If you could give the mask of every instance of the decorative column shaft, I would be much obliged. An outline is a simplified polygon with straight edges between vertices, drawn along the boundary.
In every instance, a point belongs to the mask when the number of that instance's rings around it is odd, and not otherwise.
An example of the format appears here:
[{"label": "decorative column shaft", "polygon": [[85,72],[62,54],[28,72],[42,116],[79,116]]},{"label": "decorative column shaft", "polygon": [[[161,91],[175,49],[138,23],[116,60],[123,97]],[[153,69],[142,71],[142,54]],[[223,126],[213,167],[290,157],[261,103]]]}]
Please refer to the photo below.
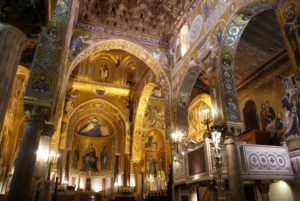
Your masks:
[{"label": "decorative column shaft", "polygon": [[127,187],[129,182],[130,176],[130,165],[129,154],[125,154],[124,157],[124,175],[123,186],[126,187]]},{"label": "decorative column shaft", "polygon": [[234,137],[232,136],[227,136],[225,140],[225,145],[227,154],[228,166],[228,180],[229,184],[230,200],[233,201],[244,201],[246,200],[244,192],[244,188],[241,176],[239,160],[236,149]]},{"label": "decorative column shaft", "polygon": [[115,155],[115,160],[114,158],[115,162],[114,165],[115,163],[114,172],[114,183],[117,182],[117,178],[119,171],[119,163],[120,155]]},{"label": "decorative column shaft", "polygon": [[216,190],[215,186],[213,182],[209,184],[208,189],[209,197],[209,201],[217,201],[217,188]]},{"label": "decorative column shaft", "polygon": [[32,180],[34,168],[36,160],[36,152],[38,147],[40,126],[52,119],[50,111],[54,111],[57,99],[56,95],[58,90],[57,86],[58,82],[57,79],[60,78],[59,73],[64,63],[64,61],[67,43],[65,43],[68,31],[72,28],[71,23],[71,14],[75,7],[72,0],[58,0],[55,9],[52,20],[47,27],[44,28],[41,34],[37,45],[31,70],[24,97],[25,116],[27,116],[27,120],[25,123],[25,127],[19,155],[15,166],[15,170],[8,198],[8,201],[17,201],[28,200],[29,192]]},{"label": "decorative column shaft", "polygon": [[46,162],[47,158],[45,158],[49,152],[50,146],[51,137],[49,136],[41,136],[39,142],[38,150],[37,155],[37,160],[36,164],[35,175],[37,175],[42,180],[46,180],[47,172],[47,166]]},{"label": "decorative column shaft", "polygon": [[8,103],[12,89],[14,79],[16,74],[17,68],[22,52],[25,47],[26,41],[26,37],[21,31],[14,27],[10,25],[0,23],[0,73],[1,77],[0,82],[0,93],[4,95],[1,96],[0,109],[0,131],[1,131]]},{"label": "decorative column shaft", "polygon": [[26,118],[22,140],[19,150],[18,156],[15,162],[15,168],[8,196],[8,201],[13,201],[28,200],[34,171],[35,169],[36,156],[37,156],[36,152],[39,144],[39,140],[40,130],[43,125],[45,115],[50,111],[41,107],[28,107],[25,111]]},{"label": "decorative column shaft", "polygon": [[261,194],[262,201],[270,201],[269,194],[269,188],[270,182],[268,181],[257,181],[257,183],[258,189]]}]

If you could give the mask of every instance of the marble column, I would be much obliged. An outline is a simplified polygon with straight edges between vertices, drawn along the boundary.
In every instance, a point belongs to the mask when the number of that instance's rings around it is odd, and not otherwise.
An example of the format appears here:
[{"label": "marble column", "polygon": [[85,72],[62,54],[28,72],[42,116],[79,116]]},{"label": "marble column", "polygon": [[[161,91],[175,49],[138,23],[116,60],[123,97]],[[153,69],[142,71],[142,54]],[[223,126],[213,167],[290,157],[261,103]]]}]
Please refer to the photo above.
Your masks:
[{"label": "marble column", "polygon": [[300,182],[300,151],[299,149],[294,151],[289,152],[289,155],[294,172],[295,177],[292,183],[291,184],[294,193],[295,199],[296,200],[300,200],[300,188],[299,190]]},{"label": "marble column", "polygon": [[208,187],[209,201],[217,201],[217,188],[216,190],[215,185],[212,181],[212,183],[210,183]]},{"label": "marble column", "polygon": [[46,163],[47,161],[47,156],[49,152],[50,148],[50,142],[51,138],[50,136],[42,135],[40,138],[39,142],[37,158],[35,173],[35,175],[40,176],[38,177],[42,179],[40,180],[46,180],[47,174],[47,167],[48,167]]},{"label": "marble column", "polygon": [[139,180],[139,163],[133,163],[133,172],[135,180],[135,183],[134,192],[138,192],[139,186],[140,185]]},{"label": "marble column", "polygon": [[128,186],[130,175],[130,165],[129,154],[125,154],[124,157],[124,175],[123,186],[126,187]]},{"label": "marble column", "polygon": [[269,194],[269,188],[270,182],[268,181],[257,181],[257,186],[259,191],[261,195],[262,201],[270,201]]},{"label": "marble column", "polygon": [[28,200],[34,171],[35,169],[36,156],[37,156],[36,152],[38,148],[39,143],[40,131],[43,125],[45,120],[44,118],[49,112],[48,108],[29,106],[27,109],[25,104],[25,115],[26,119],[24,127],[23,135],[21,143],[19,150],[18,156],[15,162],[15,167],[13,176],[7,201],[15,201]]},{"label": "marble column", "polygon": [[47,177],[48,176],[49,166],[47,163],[48,156],[50,149],[51,137],[54,132],[54,126],[51,124],[44,124],[41,129],[40,132],[41,136],[40,137],[38,150],[36,167],[35,171],[35,175],[39,176],[40,180],[40,182],[43,182],[44,189],[32,189],[31,192],[35,190],[39,190],[39,191],[40,200],[45,200],[45,201],[49,200],[51,183],[50,182]]},{"label": "marble column", "polygon": [[0,131],[1,131],[8,103],[12,89],[14,79],[16,74],[17,68],[22,52],[25,47],[26,43],[26,36],[19,30],[11,25],[5,24],[0,23],[0,73],[1,77],[0,82],[0,94],[6,94],[3,96],[1,96],[0,107]]},{"label": "marble column", "polygon": [[234,136],[230,135],[226,137],[225,141],[225,145],[227,156],[228,163],[227,161],[228,169],[228,178],[229,186],[230,200],[233,201],[244,201],[246,200],[244,191],[244,187],[241,176],[239,161],[235,144]]},{"label": "marble column", "polygon": [[121,155],[117,154],[116,153],[115,157],[114,161],[115,159],[114,166],[114,183],[118,182],[117,181],[117,177],[119,172],[119,162],[120,156]]}]

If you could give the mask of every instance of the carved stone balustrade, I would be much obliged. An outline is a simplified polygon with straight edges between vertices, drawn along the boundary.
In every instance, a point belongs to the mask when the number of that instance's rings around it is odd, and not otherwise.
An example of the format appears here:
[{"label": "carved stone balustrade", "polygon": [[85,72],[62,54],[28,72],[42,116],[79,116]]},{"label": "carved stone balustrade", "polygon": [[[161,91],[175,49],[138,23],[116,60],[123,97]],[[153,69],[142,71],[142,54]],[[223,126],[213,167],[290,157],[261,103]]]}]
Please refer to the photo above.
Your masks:
[{"label": "carved stone balustrade", "polygon": [[[300,162],[300,153],[289,153],[287,147],[279,146],[260,145],[252,144],[247,144],[243,142],[236,142],[236,148],[238,151],[238,156],[241,169],[241,176],[243,180],[291,180],[295,177],[293,169],[299,172]],[[196,146],[193,150],[189,150],[182,156],[183,158],[181,161],[173,160],[173,176],[175,184],[187,183],[188,184],[198,182],[203,182],[215,179],[217,170],[214,162],[215,158],[214,145],[210,139],[207,139]],[[227,157],[224,145],[220,144],[221,149],[222,167],[222,175],[223,179],[228,179]]]}]

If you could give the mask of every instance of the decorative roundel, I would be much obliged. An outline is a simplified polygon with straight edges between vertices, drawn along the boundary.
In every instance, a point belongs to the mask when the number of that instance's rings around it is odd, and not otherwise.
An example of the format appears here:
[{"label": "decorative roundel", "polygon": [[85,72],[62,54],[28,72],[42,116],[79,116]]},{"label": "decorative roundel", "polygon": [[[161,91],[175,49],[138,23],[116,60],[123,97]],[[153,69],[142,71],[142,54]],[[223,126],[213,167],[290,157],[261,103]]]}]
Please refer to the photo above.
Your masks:
[{"label": "decorative roundel", "polygon": [[225,40],[226,45],[229,46],[233,46],[234,42],[235,42],[235,38],[231,37],[227,37]]},{"label": "decorative roundel", "polygon": [[278,165],[277,164],[276,157],[273,155],[269,155],[268,160],[269,165],[274,168]]},{"label": "decorative roundel", "polygon": [[50,71],[46,70],[35,70],[37,71],[33,71],[31,76],[29,85],[28,90],[32,93],[38,95],[48,95],[52,94],[56,87],[56,81],[55,77],[56,77],[54,73]]},{"label": "decorative roundel", "polygon": [[201,32],[203,21],[203,19],[201,15],[197,15],[192,22],[191,26],[190,27],[190,41],[193,42],[198,38]]},{"label": "decorative roundel", "polygon": [[250,166],[255,167],[256,167],[256,168],[260,166],[259,161],[259,157],[255,154],[250,154],[249,156]]},{"label": "decorative roundel", "polygon": [[223,78],[227,80],[230,79],[232,78],[230,77],[232,77],[230,72],[227,70],[223,71],[222,75],[223,73]]},{"label": "decorative roundel", "polygon": [[259,157],[259,161],[261,166],[265,168],[268,167],[268,157],[264,154],[260,154]]},{"label": "decorative roundel", "polygon": [[230,35],[235,36],[239,34],[240,30],[240,28],[236,26],[232,27],[231,27],[229,31]]},{"label": "decorative roundel", "polygon": [[228,90],[233,90],[234,87],[233,86],[231,83],[231,82],[226,81],[224,84],[225,89]]},{"label": "decorative roundel", "polygon": [[276,160],[277,160],[277,164],[280,168],[284,168],[286,165],[286,163],[284,157],[281,155],[277,155]]}]

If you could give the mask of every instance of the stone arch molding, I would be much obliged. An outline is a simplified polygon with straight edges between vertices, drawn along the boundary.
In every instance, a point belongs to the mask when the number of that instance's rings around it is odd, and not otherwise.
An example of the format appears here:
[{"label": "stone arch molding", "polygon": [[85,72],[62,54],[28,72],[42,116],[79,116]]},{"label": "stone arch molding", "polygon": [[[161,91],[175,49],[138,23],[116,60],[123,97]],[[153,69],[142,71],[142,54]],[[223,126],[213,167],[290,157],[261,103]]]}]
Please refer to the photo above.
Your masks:
[{"label": "stone arch molding", "polygon": [[178,98],[176,101],[176,119],[175,117],[176,125],[176,129],[180,130],[181,131],[187,135],[188,133],[188,108],[193,87],[196,81],[203,69],[198,66],[199,65],[194,65],[188,69],[182,82],[178,94]]},{"label": "stone arch molding", "polygon": [[167,88],[170,88],[170,83],[168,77],[164,71],[166,67],[161,64],[148,50],[141,46],[135,43],[122,39],[115,39],[111,40],[108,40],[96,42],[89,46],[77,55],[73,61],[71,61],[68,71],[67,77],[69,78],[72,72],[77,65],[90,56],[98,52],[106,51],[116,49],[123,50],[135,56],[142,61],[154,72],[156,76],[160,75],[167,83]]},{"label": "stone arch molding", "polygon": [[222,103],[224,123],[229,127],[240,128],[242,127],[242,119],[239,108],[238,104],[237,91],[234,76],[234,59],[236,51],[238,45],[243,32],[246,27],[253,17],[262,12],[268,10],[273,9],[273,6],[271,4],[264,2],[253,2],[238,10],[233,16],[229,22],[226,28],[221,42],[220,51],[220,56],[218,60],[218,76],[220,80],[220,95],[222,99]]},{"label": "stone arch molding", "polygon": [[104,51],[112,50],[114,49],[123,50],[135,56],[146,64],[154,73],[158,79],[160,83],[165,103],[165,118],[167,131],[171,131],[172,108],[171,107],[171,86],[169,78],[164,69],[168,69],[167,63],[161,62],[165,60],[163,59],[162,61],[155,58],[155,54],[153,54],[148,50],[140,45],[123,39],[114,39],[110,40],[99,41],[94,43],[91,42],[92,45],[89,46],[78,54],[72,61],[69,61],[67,73],[63,85],[64,86],[62,94],[64,98],[66,94],[67,85],[71,74],[77,65],[86,59],[90,56],[96,53]]}]

